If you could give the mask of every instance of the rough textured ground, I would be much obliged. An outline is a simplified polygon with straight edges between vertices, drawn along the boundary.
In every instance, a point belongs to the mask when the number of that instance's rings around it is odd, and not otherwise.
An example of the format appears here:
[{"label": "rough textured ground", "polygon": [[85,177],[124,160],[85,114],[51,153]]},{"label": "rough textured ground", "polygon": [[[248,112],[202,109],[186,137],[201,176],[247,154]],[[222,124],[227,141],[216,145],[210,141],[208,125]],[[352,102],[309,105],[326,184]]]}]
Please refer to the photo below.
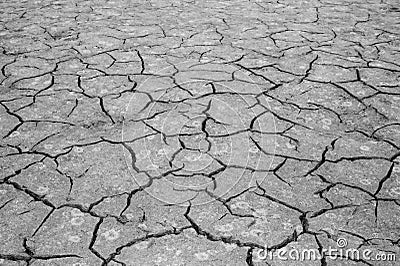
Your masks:
[{"label": "rough textured ground", "polygon": [[346,238],[348,247],[399,254],[400,232],[400,8],[398,0],[274,0],[190,1],[20,0],[4,1],[0,1],[0,135],[0,265],[338,265],[400,265],[395,262],[368,261],[364,259],[333,260],[326,256],[314,261],[296,261],[262,260],[255,254],[266,246],[268,250],[336,247],[337,239]]}]

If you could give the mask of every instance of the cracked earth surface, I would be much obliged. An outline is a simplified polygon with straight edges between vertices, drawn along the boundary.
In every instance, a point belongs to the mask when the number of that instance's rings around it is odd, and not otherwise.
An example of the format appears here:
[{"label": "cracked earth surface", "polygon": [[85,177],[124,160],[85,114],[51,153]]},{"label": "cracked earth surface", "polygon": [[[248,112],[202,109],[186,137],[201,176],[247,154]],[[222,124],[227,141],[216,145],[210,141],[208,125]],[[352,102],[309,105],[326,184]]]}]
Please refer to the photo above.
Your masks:
[{"label": "cracked earth surface", "polygon": [[1,1],[0,110],[1,133],[0,160],[0,265],[317,265],[399,265],[394,262],[381,262],[359,259],[333,260],[324,255],[314,261],[297,261],[261,260],[256,254],[265,247],[269,250],[335,247],[339,238],[347,239],[349,248],[399,254],[400,236],[400,75],[399,2],[394,0],[312,0],[154,1],[92,0],[26,1]]}]

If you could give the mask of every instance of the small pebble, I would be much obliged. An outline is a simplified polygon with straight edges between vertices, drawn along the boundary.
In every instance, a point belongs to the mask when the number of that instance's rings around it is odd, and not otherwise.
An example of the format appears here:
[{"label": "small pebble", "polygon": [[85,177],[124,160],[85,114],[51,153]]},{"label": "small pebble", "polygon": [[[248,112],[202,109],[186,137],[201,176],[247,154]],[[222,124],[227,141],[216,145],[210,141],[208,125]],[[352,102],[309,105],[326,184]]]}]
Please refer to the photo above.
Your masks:
[{"label": "small pebble", "polygon": [[332,123],[331,119],[324,118],[326,119],[322,119],[322,122],[323,124],[328,126],[332,124]]},{"label": "small pebble", "polygon": [[77,226],[78,226],[84,223],[85,221],[86,220],[82,217],[75,217],[71,219],[70,222],[72,225]]},{"label": "small pebble", "polygon": [[118,230],[113,229],[111,229],[103,233],[103,237],[104,236],[106,240],[111,241],[118,239],[120,235]]},{"label": "small pebble", "polygon": [[135,244],[133,247],[139,250],[143,250],[148,248],[149,244],[149,242],[147,241],[142,241],[142,242]]},{"label": "small pebble", "polygon": [[233,230],[234,228],[232,224],[227,224],[223,225],[217,225],[213,228],[215,228],[215,230],[223,232],[229,232]]},{"label": "small pebble", "polygon": [[209,259],[209,254],[205,252],[199,252],[201,253],[196,253],[195,256],[197,259],[197,260],[201,261],[205,261]]},{"label": "small pebble", "polygon": [[332,213],[326,213],[325,216],[326,217],[330,219],[335,219],[337,217],[336,214]]},{"label": "small pebble", "polygon": [[37,189],[37,193],[42,194],[44,194],[49,191],[49,188],[47,187],[41,186]]},{"label": "small pebble", "polygon": [[73,208],[70,212],[71,215],[74,216],[84,216],[84,212],[83,214],[79,209]]},{"label": "small pebble", "polygon": [[72,236],[70,236],[68,237],[68,241],[76,243],[80,242],[81,239],[82,238],[76,235]]},{"label": "small pebble", "polygon": [[359,180],[360,183],[364,185],[370,185],[372,182],[370,180],[366,179],[363,179]]},{"label": "small pebble", "polygon": [[77,153],[81,153],[85,150],[81,147],[75,147],[75,150]]},{"label": "small pebble", "polygon": [[46,144],[45,143],[44,148],[48,150],[53,148],[53,145],[51,144]]},{"label": "small pebble", "polygon": [[360,146],[360,149],[363,151],[369,151],[370,149],[371,148],[365,145],[362,146]]}]

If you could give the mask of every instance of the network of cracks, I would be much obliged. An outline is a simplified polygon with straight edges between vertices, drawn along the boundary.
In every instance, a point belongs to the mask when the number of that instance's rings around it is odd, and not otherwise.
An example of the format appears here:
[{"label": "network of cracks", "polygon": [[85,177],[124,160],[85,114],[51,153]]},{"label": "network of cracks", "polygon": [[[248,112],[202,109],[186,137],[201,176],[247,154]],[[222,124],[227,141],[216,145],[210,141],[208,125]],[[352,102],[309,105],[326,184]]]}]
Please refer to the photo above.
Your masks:
[{"label": "network of cracks", "polygon": [[[400,255],[400,43],[399,6],[396,0],[308,0],[159,1],[97,0],[49,0],[27,1],[1,1],[0,60],[0,265],[132,265],[398,265],[394,258]],[[271,257],[260,258],[260,251],[269,252],[316,249],[319,258],[301,261]],[[341,248],[372,252],[369,257],[347,257],[342,254],[333,258],[323,251],[330,247],[338,248],[339,240],[346,242]],[[382,254],[393,261],[376,260]]]}]

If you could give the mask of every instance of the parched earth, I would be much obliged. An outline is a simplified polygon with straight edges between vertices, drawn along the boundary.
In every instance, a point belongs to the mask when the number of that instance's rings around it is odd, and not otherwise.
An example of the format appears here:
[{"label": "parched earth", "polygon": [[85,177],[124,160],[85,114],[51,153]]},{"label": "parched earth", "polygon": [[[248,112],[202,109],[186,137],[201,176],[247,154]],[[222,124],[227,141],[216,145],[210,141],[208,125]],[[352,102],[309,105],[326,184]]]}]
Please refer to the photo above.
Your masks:
[{"label": "parched earth", "polygon": [[[399,265],[400,242],[400,3],[396,0],[224,0],[185,1],[91,0],[2,0],[0,4],[0,124],[0,265],[128,265],[132,266],[151,265]],[[277,257],[276,253],[310,250],[317,251],[318,258],[301,260]],[[370,257],[327,254],[329,248],[370,251]],[[261,256],[262,251],[275,256]]]}]

